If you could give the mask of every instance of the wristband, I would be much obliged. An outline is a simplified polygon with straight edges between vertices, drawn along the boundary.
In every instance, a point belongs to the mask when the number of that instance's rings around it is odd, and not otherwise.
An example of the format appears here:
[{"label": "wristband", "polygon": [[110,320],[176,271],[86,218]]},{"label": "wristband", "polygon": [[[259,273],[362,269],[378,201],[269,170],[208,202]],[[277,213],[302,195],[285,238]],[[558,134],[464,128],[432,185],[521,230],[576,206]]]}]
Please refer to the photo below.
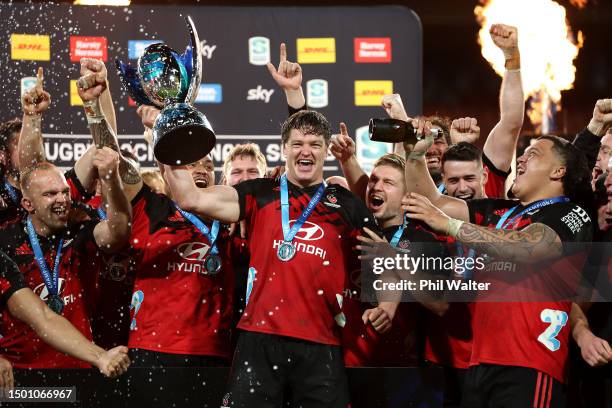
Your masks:
[{"label": "wristband", "polygon": [[516,47],[511,47],[513,48],[503,49],[502,49],[504,56],[506,60],[515,59],[518,55],[518,48]]},{"label": "wristband", "polygon": [[449,218],[448,223],[448,233],[447,235],[451,237],[456,238],[461,227],[464,223],[464,221],[455,219],[453,218]]},{"label": "wristband", "polygon": [[419,160],[422,158],[426,155],[426,151],[424,152],[418,152],[412,151],[408,154],[407,159],[410,160]]},{"label": "wristband", "polygon": [[99,98],[95,98],[94,100],[88,101],[83,102],[83,104],[86,116],[87,122],[90,124],[95,123],[93,124],[101,123],[104,118],[99,102]]}]

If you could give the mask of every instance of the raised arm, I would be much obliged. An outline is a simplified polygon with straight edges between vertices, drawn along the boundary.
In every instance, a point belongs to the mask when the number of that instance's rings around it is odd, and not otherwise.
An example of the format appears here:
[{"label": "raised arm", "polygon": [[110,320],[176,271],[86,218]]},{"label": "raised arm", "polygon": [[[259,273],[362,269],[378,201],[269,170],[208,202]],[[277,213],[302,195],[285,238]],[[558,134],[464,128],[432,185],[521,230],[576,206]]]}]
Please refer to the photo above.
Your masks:
[{"label": "raised arm", "polygon": [[[83,101],[87,122],[95,145],[98,149],[108,147],[119,153],[120,149],[116,134],[111,123],[115,123],[114,111],[108,90],[107,69],[102,61],[84,58],[81,62],[81,76],[77,82],[79,95]],[[75,163],[75,171],[82,185],[89,189],[96,177],[93,161],[95,153],[91,148]],[[141,179],[138,170],[122,157],[120,157],[120,173],[123,183],[132,185],[140,183]],[[112,116],[110,122],[106,116],[109,112]]]},{"label": "raised arm", "polygon": [[305,105],[306,103],[302,88],[302,69],[298,63],[293,63],[287,60],[286,46],[285,43],[281,43],[280,48],[280,62],[277,70],[271,63],[267,64],[268,71],[279,87],[283,89],[285,93],[288,105],[294,109],[299,109]]},{"label": "raised arm", "polygon": [[572,337],[580,348],[583,359],[591,366],[600,366],[609,363],[612,359],[612,349],[607,341],[594,335],[590,328],[586,315],[578,304],[573,303],[570,315],[570,325],[572,332]]},{"label": "raised arm", "polygon": [[408,143],[404,143],[404,149],[406,156],[405,178],[408,192],[417,193],[427,198],[435,207],[439,208],[450,217],[461,220],[468,221],[469,217],[468,207],[465,201],[444,195],[439,192],[428,170],[425,158],[427,150],[433,142],[433,137],[430,132],[429,125],[421,120],[415,119],[411,122],[420,135],[426,135],[423,139],[419,141],[414,145]]},{"label": "raised arm", "polygon": [[518,138],[523,124],[524,114],[524,96],[520,68],[520,55],[518,45],[517,28],[500,24],[494,24],[489,31],[494,43],[504,52],[506,70],[503,77],[500,93],[500,120],[491,131],[484,145],[483,152],[497,169],[505,172],[510,169]]},{"label": "raised arm", "polygon": [[94,238],[99,248],[104,251],[110,253],[118,251],[128,243],[131,230],[131,207],[125,194],[119,174],[119,154],[108,147],[105,147],[97,150],[92,163],[97,170],[101,184],[102,190],[102,196],[105,203],[104,208],[108,219],[99,222],[95,227],[94,232]]},{"label": "raised arm", "polygon": [[8,309],[11,315],[32,327],[39,337],[52,347],[64,353],[89,363],[99,369],[105,376],[112,377],[122,374],[126,371],[130,363],[127,353],[127,347],[122,346],[106,351],[93,343],[83,336],[68,320],[52,311],[28,288],[22,288],[13,293],[7,302]]},{"label": "raised arm", "polygon": [[23,95],[21,100],[23,113],[22,126],[18,147],[19,161],[19,169],[20,173],[24,173],[29,167],[46,160],[44,150],[42,135],[42,115],[49,107],[51,101],[50,94],[44,90],[43,83],[43,69],[38,67],[36,85],[30,90]]},{"label": "raised arm", "polygon": [[222,185],[217,185],[202,189],[196,187],[190,172],[183,167],[176,167],[163,165],[164,176],[171,190],[172,195],[181,209],[205,217],[217,220],[224,223],[231,223],[239,221],[240,215],[240,209],[238,193],[233,187]]},{"label": "raised arm", "polygon": [[368,177],[359,164],[355,155],[356,151],[355,143],[349,135],[345,123],[340,123],[340,134],[332,135],[330,151],[339,162],[344,175],[349,186],[350,191],[359,197],[365,200],[366,191],[368,182]]}]

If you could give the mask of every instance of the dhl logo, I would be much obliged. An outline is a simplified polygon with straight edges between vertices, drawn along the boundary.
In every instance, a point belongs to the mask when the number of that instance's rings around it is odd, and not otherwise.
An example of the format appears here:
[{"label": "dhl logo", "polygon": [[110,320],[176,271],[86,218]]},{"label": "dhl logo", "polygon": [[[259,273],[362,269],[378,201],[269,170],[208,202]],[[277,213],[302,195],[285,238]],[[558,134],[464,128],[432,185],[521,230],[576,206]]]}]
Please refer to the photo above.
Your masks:
[{"label": "dhl logo", "polygon": [[16,60],[25,60],[46,61],[50,61],[50,37],[46,35],[13,34],[12,34],[11,37],[11,59]]},{"label": "dhl logo", "polygon": [[361,81],[355,81],[355,106],[381,106],[382,98],[385,94],[393,94],[393,81],[381,80],[383,81],[375,80],[363,80]]},{"label": "dhl logo", "polygon": [[335,38],[297,38],[297,59],[298,63],[336,63]]}]

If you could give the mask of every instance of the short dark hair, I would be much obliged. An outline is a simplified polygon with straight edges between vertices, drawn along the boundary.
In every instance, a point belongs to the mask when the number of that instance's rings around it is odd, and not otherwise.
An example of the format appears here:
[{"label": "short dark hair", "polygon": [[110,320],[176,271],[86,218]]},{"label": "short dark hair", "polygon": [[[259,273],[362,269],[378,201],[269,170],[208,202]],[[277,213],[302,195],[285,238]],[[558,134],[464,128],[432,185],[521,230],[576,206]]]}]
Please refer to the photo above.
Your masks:
[{"label": "short dark hair", "polygon": [[18,117],[13,119],[2,123],[0,123],[0,151],[6,151],[14,134],[16,133],[20,133],[22,128],[22,122]]},{"label": "short dark hair", "polygon": [[303,110],[295,113],[288,118],[283,124],[281,130],[282,140],[282,144],[286,143],[289,137],[290,132],[294,129],[300,131],[304,134],[313,134],[323,136],[327,145],[330,143],[331,136],[332,132],[330,123],[323,115],[315,111],[307,110]]},{"label": "short dark hair", "polygon": [[398,170],[403,174],[405,170],[405,163],[406,163],[404,158],[396,154],[392,153],[389,153],[382,156],[374,163],[373,168],[384,165],[392,167]]},{"label": "short dark hair", "polygon": [[446,161],[459,161],[466,162],[477,161],[482,167],[482,151],[473,144],[463,141],[449,147],[442,156],[441,162],[443,167]]},{"label": "short dark hair", "polygon": [[587,165],[587,160],[583,152],[582,152],[572,144],[566,140],[557,136],[550,135],[546,135],[538,138],[537,140],[550,140],[553,144],[553,150],[566,168],[565,174],[562,178],[563,190],[565,195],[575,202],[580,203],[584,201],[583,199],[587,196],[592,198],[591,178],[591,172]]},{"label": "short dark hair", "polygon": [[452,141],[450,135],[451,122],[450,118],[442,116],[434,115],[432,116],[424,117],[423,119],[430,122],[432,125],[440,127],[442,131],[444,138],[446,142],[450,147],[452,145]]}]

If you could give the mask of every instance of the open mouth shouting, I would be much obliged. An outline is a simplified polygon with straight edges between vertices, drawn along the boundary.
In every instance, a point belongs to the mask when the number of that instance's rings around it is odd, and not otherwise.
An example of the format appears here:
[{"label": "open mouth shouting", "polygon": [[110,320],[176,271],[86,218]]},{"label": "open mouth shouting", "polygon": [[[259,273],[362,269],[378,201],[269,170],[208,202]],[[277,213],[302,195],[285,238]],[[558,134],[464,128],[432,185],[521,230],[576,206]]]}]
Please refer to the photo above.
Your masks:
[{"label": "open mouth shouting", "polygon": [[385,202],[385,200],[383,196],[377,193],[374,193],[369,195],[369,207],[372,212],[376,212],[381,209]]},{"label": "open mouth shouting", "polygon": [[300,159],[298,160],[297,161],[297,170],[301,172],[309,172],[313,170],[314,168],[314,160],[310,159]]},{"label": "open mouth shouting", "polygon": [[58,204],[51,207],[51,213],[58,217],[61,221],[66,221],[68,217],[68,206],[65,204]]},{"label": "open mouth shouting", "polygon": [[207,188],[209,184],[208,177],[204,174],[200,173],[196,173],[192,175],[196,187],[201,188]]},{"label": "open mouth shouting", "polygon": [[426,156],[426,163],[429,169],[430,168],[437,168],[441,166],[441,160],[440,156],[436,155],[432,155],[430,156]]}]

